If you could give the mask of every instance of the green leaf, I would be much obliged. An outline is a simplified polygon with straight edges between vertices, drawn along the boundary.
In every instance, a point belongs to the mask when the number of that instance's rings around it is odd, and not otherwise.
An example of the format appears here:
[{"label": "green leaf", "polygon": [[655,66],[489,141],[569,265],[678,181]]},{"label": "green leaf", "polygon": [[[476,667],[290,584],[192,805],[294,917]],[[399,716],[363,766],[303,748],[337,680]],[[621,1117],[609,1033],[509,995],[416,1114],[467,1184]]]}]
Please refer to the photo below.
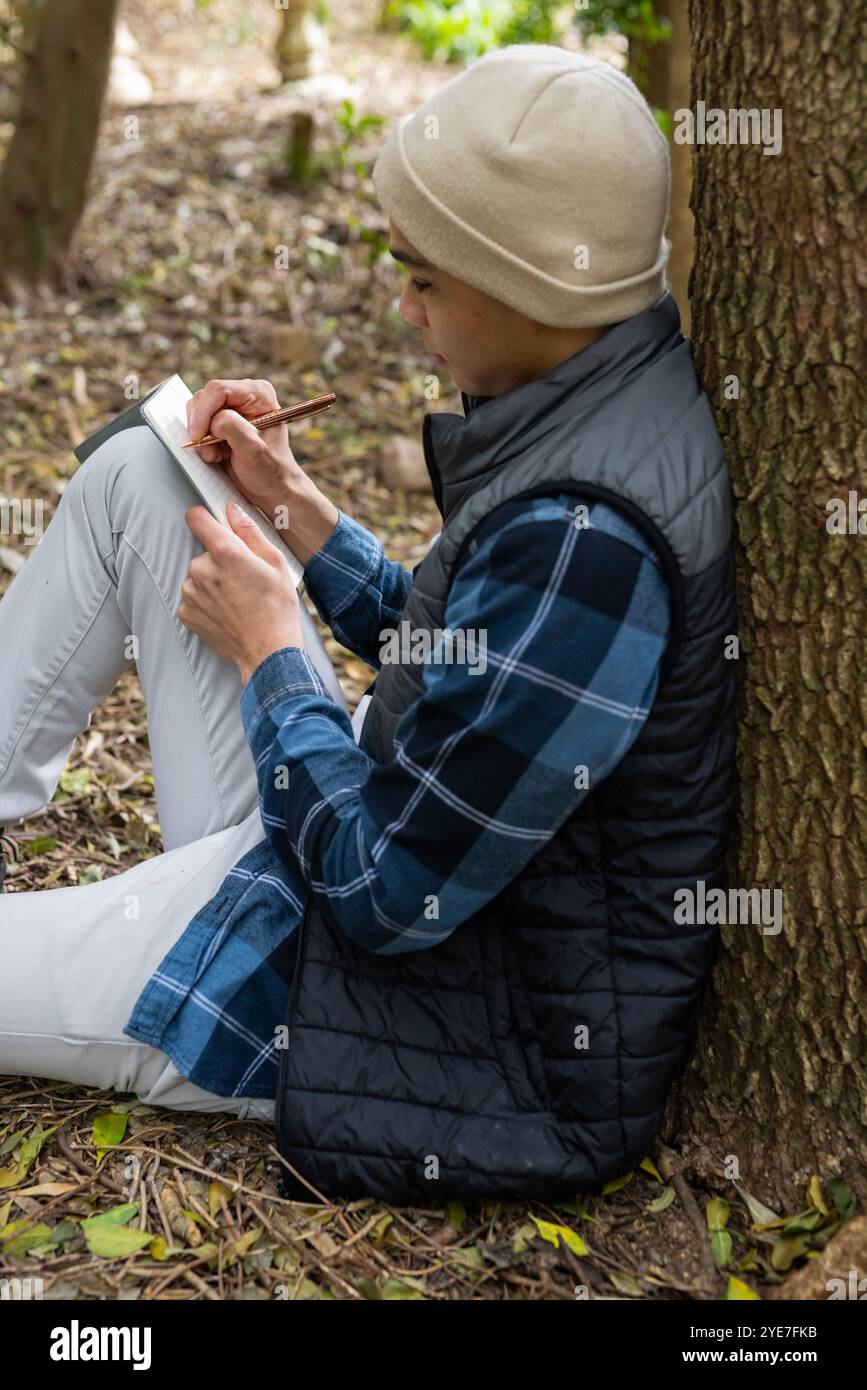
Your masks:
[{"label": "green leaf", "polygon": [[713,1231],[711,1238],[711,1250],[716,1265],[720,1268],[725,1268],[730,1262],[733,1248],[731,1234],[725,1230],[718,1229]]},{"label": "green leaf", "polygon": [[99,1113],[94,1119],[92,1129],[92,1141],[98,1147],[97,1160],[97,1166],[102,1162],[108,1147],[113,1146],[121,1142],[126,1134],[128,1119],[127,1115],[113,1111]]},{"label": "green leaf", "polygon": [[151,1244],[155,1238],[151,1232],[130,1228],[124,1224],[138,1209],[138,1204],[132,1203],[98,1216],[84,1220],[80,1224],[89,1250],[93,1254],[103,1258],[113,1258],[126,1257]]},{"label": "green leaf", "polygon": [[771,1251],[770,1262],[772,1268],[779,1272],[785,1272],[790,1269],[795,1259],[807,1253],[809,1246],[809,1238],[807,1234],[798,1236],[780,1238],[775,1242]]},{"label": "green leaf", "polygon": [[261,1225],[253,1228],[238,1239],[233,1242],[234,1247],[238,1255],[243,1255],[247,1253],[258,1238],[262,1235],[264,1229]]},{"label": "green leaf", "polygon": [[139,1203],[125,1203],[91,1218],[80,1220],[80,1226],[91,1253],[108,1258],[131,1254],[155,1240],[151,1232],[126,1229],[126,1224],[139,1210]]},{"label": "green leaf", "polygon": [[646,1292],[642,1287],[632,1276],[626,1275],[621,1275],[615,1272],[611,1272],[608,1277],[617,1291],[630,1297],[644,1298]]},{"label": "green leaf", "polygon": [[781,1235],[786,1236],[798,1235],[804,1232],[812,1232],[826,1220],[820,1209],[811,1208],[788,1220],[781,1230]]},{"label": "green leaf", "polygon": [[23,844],[22,848],[25,855],[32,857],[49,851],[55,848],[57,843],[56,838],[51,836],[37,836],[33,841]]},{"label": "green leaf", "polygon": [[361,1276],[352,1279],[352,1284],[356,1289],[365,1299],[373,1301],[383,1299],[383,1294],[379,1287],[368,1277]]},{"label": "green leaf", "polygon": [[706,1219],[708,1230],[714,1232],[724,1230],[728,1223],[730,1212],[729,1203],[721,1198],[713,1197],[706,1204]]},{"label": "green leaf", "polygon": [[633,1180],[634,1174],[631,1172],[621,1177],[613,1180],[605,1185],[602,1189],[602,1196],[608,1195],[626,1186]]},{"label": "green leaf", "polygon": [[661,1183],[665,1182],[653,1160],[648,1156],[643,1159],[639,1165],[640,1169],[645,1170],[657,1179]]},{"label": "green leaf", "polygon": [[822,1190],[821,1181],[818,1175],[812,1175],[808,1183],[806,1195],[809,1203],[825,1216],[830,1216],[830,1212],[824,1197]]},{"label": "green leaf", "polygon": [[452,1260],[473,1267],[477,1267],[484,1266],[484,1258],[476,1245],[463,1248],[456,1249],[450,1252]]},{"label": "green leaf", "polygon": [[512,1249],[514,1254],[523,1254],[529,1247],[529,1241],[535,1238],[537,1234],[536,1227],[530,1223],[525,1223],[513,1234],[512,1241]]},{"label": "green leaf", "polygon": [[404,1280],[390,1279],[384,1282],[382,1297],[386,1300],[399,1300],[424,1301],[424,1295],[418,1288],[414,1287]]},{"label": "green leaf", "polygon": [[759,1295],[755,1292],[744,1282],[731,1275],[729,1278],[725,1297],[727,1301],[747,1301],[752,1300],[761,1301]]},{"label": "green leaf", "polygon": [[676,1189],[672,1186],[666,1186],[658,1197],[647,1205],[646,1209],[647,1213],[658,1214],[666,1209],[673,1203],[676,1197]]},{"label": "green leaf", "polygon": [[464,1224],[467,1216],[466,1209],[463,1203],[459,1201],[451,1201],[446,1206],[446,1217],[448,1222],[455,1231],[459,1232]]},{"label": "green leaf", "polygon": [[51,1228],[42,1224],[34,1224],[28,1218],[8,1224],[3,1233],[2,1246],[4,1256],[20,1257],[26,1255],[33,1249],[51,1240],[52,1234]]},{"label": "green leaf", "polygon": [[7,1189],[17,1186],[22,1182],[46,1141],[56,1131],[57,1125],[43,1131],[38,1126],[22,1144],[17,1158],[11,1165],[0,1169],[0,1189]]},{"label": "green leaf", "polygon": [[71,795],[81,794],[87,790],[91,783],[91,773],[89,768],[82,767],[72,770],[63,771],[59,780],[59,785],[62,791]]},{"label": "green leaf", "polygon": [[333,1299],[334,1295],[328,1290],[319,1286],[312,1280],[305,1277],[293,1295],[293,1300],[304,1301],[315,1299]]},{"label": "green leaf", "polygon": [[111,1224],[125,1225],[134,1215],[138,1214],[139,1207],[138,1203],[131,1202],[122,1204],[105,1212],[81,1222],[82,1226],[89,1223]]},{"label": "green leaf", "polygon": [[560,1241],[578,1256],[585,1256],[589,1254],[588,1248],[578,1234],[569,1228],[543,1221],[533,1216],[532,1219],[543,1239],[547,1241],[559,1249]]},{"label": "green leaf", "polygon": [[370,1235],[370,1239],[373,1244],[378,1247],[384,1242],[394,1219],[391,1214],[387,1213],[380,1218],[372,1229]]},{"label": "green leaf", "polygon": [[832,1178],[828,1180],[828,1187],[840,1219],[844,1222],[849,1221],[854,1214],[856,1203],[856,1197],[845,1184],[837,1179]]}]

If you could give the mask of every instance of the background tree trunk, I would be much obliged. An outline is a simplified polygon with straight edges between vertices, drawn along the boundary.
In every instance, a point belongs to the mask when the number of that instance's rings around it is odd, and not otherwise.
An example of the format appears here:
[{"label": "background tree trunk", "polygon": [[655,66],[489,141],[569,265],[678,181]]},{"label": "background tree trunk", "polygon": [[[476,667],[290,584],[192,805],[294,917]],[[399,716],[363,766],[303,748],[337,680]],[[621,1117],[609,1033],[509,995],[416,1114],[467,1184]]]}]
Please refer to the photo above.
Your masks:
[{"label": "background tree trunk", "polygon": [[666,38],[650,39],[641,34],[629,33],[627,71],[652,107],[665,110],[669,108],[671,29],[669,0],[659,0],[654,6],[656,20],[669,31]]},{"label": "background tree trunk", "polygon": [[62,287],[74,237],[83,209],[112,53],[116,0],[44,0],[28,33],[23,60],[25,68],[20,85],[20,107],[0,180],[0,296],[23,300]]},{"label": "background tree trunk", "polygon": [[[667,234],[672,244],[667,272],[670,289],[680,309],[682,329],[685,334],[691,333],[691,313],[689,299],[689,283],[694,257],[694,240],[693,217],[690,205],[692,175],[690,146],[675,143],[670,142],[672,182],[670,215]],[[671,23],[671,37],[669,41],[669,108],[672,113],[681,108],[689,106],[691,61],[688,13],[688,0],[666,0],[666,13]]]},{"label": "background tree trunk", "polygon": [[[690,48],[687,0],[657,0],[654,7],[657,20],[668,28],[668,37],[655,41],[633,35],[629,37],[628,70],[652,108],[667,112],[671,121],[675,110],[690,104]],[[689,146],[676,144],[670,139],[672,171],[670,214],[666,234],[672,242],[667,271],[668,284],[680,310],[682,329],[687,335],[691,329],[688,288],[694,250],[692,216],[689,205],[691,184],[691,158]]]},{"label": "background tree trunk", "polygon": [[[705,1142],[718,1177],[725,1155],[736,1157],[745,1187],[791,1210],[809,1173],[840,1175],[863,1198],[867,1193],[867,812],[865,641],[867,622],[867,536],[827,534],[826,501],[857,489],[866,496],[864,300],[867,266],[857,210],[864,183],[862,96],[856,77],[865,61],[865,11],[842,0],[806,8],[795,0],[722,0],[711,7],[691,0],[693,98],[721,108],[782,108],[782,154],[766,157],[759,145],[695,146],[693,163],[696,251],[692,285],[692,329],[697,365],[726,447],[736,504],[740,647],[738,820],[730,865],[730,885],[783,890],[783,930],[777,937],[747,925],[722,927],[722,949],[692,1060],[671,1101],[668,1129]],[[726,378],[739,382],[739,399],[725,399]]]},{"label": "background tree trunk", "polygon": [[283,82],[302,80],[312,75],[327,71],[329,64],[329,45],[326,31],[314,14],[314,0],[285,0],[280,10],[281,24],[276,43],[276,58]]}]

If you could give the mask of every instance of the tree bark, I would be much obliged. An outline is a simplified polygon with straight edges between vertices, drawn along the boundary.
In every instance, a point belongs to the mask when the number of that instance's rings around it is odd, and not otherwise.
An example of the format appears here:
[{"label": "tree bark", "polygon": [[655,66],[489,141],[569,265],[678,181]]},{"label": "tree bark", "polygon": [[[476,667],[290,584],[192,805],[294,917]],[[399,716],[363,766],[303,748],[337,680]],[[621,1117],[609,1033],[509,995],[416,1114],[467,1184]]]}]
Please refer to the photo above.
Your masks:
[{"label": "tree bark", "polygon": [[[670,64],[671,33],[666,37],[654,41],[637,34],[629,34],[627,70],[651,107],[665,110],[669,108],[670,88]],[[654,6],[656,19],[662,24],[670,25],[670,0],[659,0]]]},{"label": "tree bark", "polygon": [[[867,39],[863,9],[841,0],[806,7],[797,0],[691,0],[693,98],[719,108],[782,108],[782,153],[765,156],[760,145],[696,145],[692,153],[696,249],[692,283],[692,334],[698,372],[711,401],[729,460],[735,503],[740,620],[738,806],[729,870],[731,886],[783,890],[783,929],[765,936],[760,926],[723,925],[721,952],[689,1065],[672,1097],[666,1130],[702,1145],[718,1178],[727,1155],[736,1158],[745,1187],[791,1211],[804,1207],[802,1186],[810,1174],[839,1176],[863,1198],[867,1193],[867,693],[864,679],[867,535],[828,533],[826,503],[854,491],[867,497],[864,318],[867,265],[858,214],[865,179],[861,83]],[[737,379],[739,398],[727,399],[726,382]]]},{"label": "tree bark", "polygon": [[[691,317],[689,299],[689,283],[694,254],[694,238],[693,219],[690,203],[692,177],[690,147],[671,141],[671,207],[667,234],[671,241],[671,249],[667,271],[668,283],[680,311],[683,332],[688,335],[691,331]],[[688,12],[688,0],[666,0],[666,11],[672,30],[669,42],[669,108],[672,113],[689,105],[691,63]]]},{"label": "tree bark", "polygon": [[[657,20],[669,27],[669,37],[655,42],[633,36],[629,40],[628,70],[652,108],[662,109],[672,120],[674,111],[688,105],[690,89],[690,49],[688,15],[688,0],[657,0],[654,7]],[[688,290],[694,248],[692,218],[690,209],[691,163],[689,146],[670,144],[671,158],[671,194],[670,213],[666,234],[671,242],[667,273],[668,284],[679,308],[684,333],[690,333],[690,316]]]},{"label": "tree bark", "polygon": [[38,26],[28,34],[17,120],[0,178],[0,295],[11,300],[26,300],[64,287],[74,236],[85,204],[87,184],[96,143],[112,53],[116,0],[43,0]]}]

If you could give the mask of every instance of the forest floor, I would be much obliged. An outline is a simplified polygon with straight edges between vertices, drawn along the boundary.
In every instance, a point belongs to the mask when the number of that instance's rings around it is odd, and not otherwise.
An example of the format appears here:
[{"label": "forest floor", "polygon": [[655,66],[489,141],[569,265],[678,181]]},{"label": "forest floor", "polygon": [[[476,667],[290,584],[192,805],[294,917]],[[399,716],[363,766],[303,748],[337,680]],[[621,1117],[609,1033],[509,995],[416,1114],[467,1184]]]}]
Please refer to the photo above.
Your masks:
[{"label": "forest floor", "polygon": [[[332,26],[331,72],[344,78],[312,89],[281,88],[271,56],[275,14],[231,0],[200,8],[190,0],[130,0],[122,6],[155,98],[139,108],[109,106],[69,293],[34,315],[0,309],[0,496],[43,499],[45,525],[76,465],[70,448],[127,406],[130,381],[144,389],[177,370],[194,389],[211,377],[269,377],[285,399],[337,391],[338,407],[294,432],[297,455],[335,502],[378,534],[392,557],[412,567],[438,529],[438,514],[428,493],[390,490],[378,472],[381,444],[390,435],[419,438],[430,361],[395,309],[402,274],[386,255],[387,227],[368,176],[381,136],[377,127],[354,128],[364,112],[388,118],[410,109],[456,70],[423,62],[405,39],[374,32],[372,4],[354,0]],[[561,1206],[490,1203],[477,1208],[395,1209],[373,1199],[315,1207],[281,1200],[273,1130],[264,1124],[150,1108],[127,1096],[26,1078],[0,1080],[0,1275],[42,1276],[45,1298],[172,1299],[249,1298],[576,1299],[699,1299],[776,1296],[792,1262],[802,1263],[809,1240],[781,1249],[799,1233],[756,1211],[734,1187],[686,1182],[678,1153],[664,1150],[599,1196],[581,1195]],[[16,829],[23,860],[9,875],[11,892],[69,886],[116,874],[161,849],[141,690],[131,670],[77,740],[53,802]],[[287,183],[285,151],[290,114],[298,108],[314,112],[320,177],[303,192]],[[327,644],[352,702],[371,672],[327,634]],[[0,535],[0,594],[29,551],[23,541]],[[818,1194],[811,1225],[815,1250],[835,1225],[833,1203]],[[460,399],[448,379],[434,408],[460,410]],[[112,1231],[81,1223],[122,1207]],[[718,1236],[714,1263],[709,1225],[726,1224],[733,1248]],[[340,100],[348,93],[354,115],[340,124]],[[12,129],[0,124],[0,150]]]}]

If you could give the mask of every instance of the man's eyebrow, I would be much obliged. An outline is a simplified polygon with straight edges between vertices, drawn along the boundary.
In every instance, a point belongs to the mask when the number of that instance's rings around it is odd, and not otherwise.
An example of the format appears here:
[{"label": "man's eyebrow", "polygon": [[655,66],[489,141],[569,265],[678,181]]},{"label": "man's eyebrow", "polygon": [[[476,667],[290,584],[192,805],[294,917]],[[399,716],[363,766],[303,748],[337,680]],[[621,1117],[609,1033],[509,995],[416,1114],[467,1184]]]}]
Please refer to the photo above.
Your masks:
[{"label": "man's eyebrow", "polygon": [[420,268],[429,268],[429,263],[422,258],[413,255],[400,249],[389,246],[388,250],[393,258],[404,264]]}]

